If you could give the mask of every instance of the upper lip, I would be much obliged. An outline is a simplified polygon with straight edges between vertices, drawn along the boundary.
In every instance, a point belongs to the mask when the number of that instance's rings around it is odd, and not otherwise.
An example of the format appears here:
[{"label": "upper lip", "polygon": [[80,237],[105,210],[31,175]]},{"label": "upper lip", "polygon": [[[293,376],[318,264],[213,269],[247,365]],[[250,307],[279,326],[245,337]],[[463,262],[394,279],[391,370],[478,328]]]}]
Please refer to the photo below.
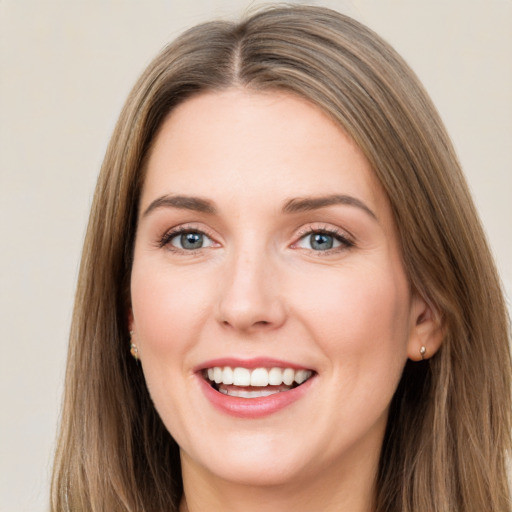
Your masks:
[{"label": "upper lip", "polygon": [[205,361],[194,368],[194,372],[199,372],[209,368],[220,367],[230,367],[234,368],[239,367],[250,369],[261,368],[272,368],[276,367],[281,368],[291,368],[297,370],[313,370],[312,368],[299,364],[288,361],[280,360],[274,358],[262,357],[244,359],[229,357],[223,357]]}]

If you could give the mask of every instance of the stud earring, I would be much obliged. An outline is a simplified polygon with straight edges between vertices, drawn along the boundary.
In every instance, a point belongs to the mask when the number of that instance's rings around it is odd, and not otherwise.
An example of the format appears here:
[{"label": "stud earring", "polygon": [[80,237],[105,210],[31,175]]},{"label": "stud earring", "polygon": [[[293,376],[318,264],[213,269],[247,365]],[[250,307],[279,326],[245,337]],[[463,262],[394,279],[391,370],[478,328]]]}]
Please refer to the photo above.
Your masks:
[{"label": "stud earring", "polygon": [[426,351],[427,351],[425,346],[421,346],[419,350],[421,358],[421,360],[424,360],[425,358]]},{"label": "stud earring", "polygon": [[137,361],[139,360],[138,352],[138,348],[132,340],[133,335],[133,331],[130,331],[130,352],[133,358]]}]

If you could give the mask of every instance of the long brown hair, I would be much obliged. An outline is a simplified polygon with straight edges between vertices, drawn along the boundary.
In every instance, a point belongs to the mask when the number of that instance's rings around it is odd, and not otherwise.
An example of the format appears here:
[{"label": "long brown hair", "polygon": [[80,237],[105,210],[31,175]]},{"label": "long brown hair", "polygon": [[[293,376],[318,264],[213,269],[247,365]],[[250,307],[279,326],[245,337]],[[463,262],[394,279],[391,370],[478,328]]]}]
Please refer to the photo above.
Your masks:
[{"label": "long brown hair", "polygon": [[138,204],[144,176],[144,158],[164,118],[176,105],[195,94],[236,86],[257,90],[286,90],[308,99],[329,114],[358,143],[388,195],[398,230],[404,264],[412,288],[423,297],[440,316],[445,336],[440,351],[428,361],[407,364],[392,403],[380,462],[374,508],[380,512],[503,512],[511,510],[506,468],[511,428],[511,370],[507,313],[494,264],[452,145],[436,111],[414,74],[391,47],[370,30],[350,18],[324,8],[299,6],[268,8],[239,23],[213,22],[191,29],[162,51],[146,70],[130,94],[114,132],[99,176],[84,247],[72,324],[61,429],[53,476],[52,511],[157,511],[178,509],[182,488],[178,447],[156,413],[147,391],[140,366],[130,357],[127,312],[129,308],[129,283]]}]

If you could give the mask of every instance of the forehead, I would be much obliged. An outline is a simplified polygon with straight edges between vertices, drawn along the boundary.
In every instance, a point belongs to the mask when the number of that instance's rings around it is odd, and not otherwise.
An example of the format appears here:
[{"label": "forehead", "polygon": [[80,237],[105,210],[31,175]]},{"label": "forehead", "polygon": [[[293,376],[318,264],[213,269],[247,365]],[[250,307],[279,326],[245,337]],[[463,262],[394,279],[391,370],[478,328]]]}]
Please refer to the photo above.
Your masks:
[{"label": "forehead", "polygon": [[294,197],[338,193],[351,194],[371,204],[377,209],[387,208],[387,200],[368,162],[358,147],[339,125],[312,103],[292,94],[280,92],[254,92],[241,89],[232,89],[225,91],[207,93],[195,96],[181,104],[168,115],[158,132],[148,159],[142,206],[161,194],[228,195],[233,200],[242,197],[246,199],[261,197],[283,200],[288,197]]}]

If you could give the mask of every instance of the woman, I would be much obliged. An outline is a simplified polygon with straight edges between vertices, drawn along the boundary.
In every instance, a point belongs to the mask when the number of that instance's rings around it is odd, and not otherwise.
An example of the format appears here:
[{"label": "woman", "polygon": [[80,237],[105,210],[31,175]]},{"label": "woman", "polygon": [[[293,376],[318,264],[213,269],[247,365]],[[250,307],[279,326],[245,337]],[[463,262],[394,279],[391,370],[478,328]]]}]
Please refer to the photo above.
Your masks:
[{"label": "woman", "polygon": [[53,480],[52,510],[196,510],[454,511],[510,511],[505,459],[510,445],[510,361],[506,310],[494,265],[455,155],[439,117],[412,71],[388,45],[361,24],[327,9],[311,7],[270,8],[238,24],[214,22],[191,29],[163,51],[146,70],[129,97],[113,135],[98,182],[82,259],[71,338],[63,418]]}]

